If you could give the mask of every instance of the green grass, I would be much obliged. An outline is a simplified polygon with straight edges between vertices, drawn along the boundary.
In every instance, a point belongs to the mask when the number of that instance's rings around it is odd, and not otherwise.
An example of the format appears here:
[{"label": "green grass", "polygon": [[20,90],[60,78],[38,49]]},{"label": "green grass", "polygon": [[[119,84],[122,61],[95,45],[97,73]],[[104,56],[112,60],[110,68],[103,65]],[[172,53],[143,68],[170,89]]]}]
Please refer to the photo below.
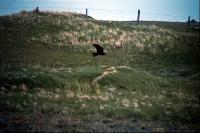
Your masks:
[{"label": "green grass", "polygon": [[[93,115],[97,112],[103,113],[109,118],[129,118],[131,117],[139,119],[166,120],[182,121],[183,120],[187,122],[194,120],[198,121],[197,117],[199,112],[198,101],[199,92],[198,90],[199,82],[192,82],[188,84],[183,81],[174,79],[165,79],[161,77],[158,77],[146,72],[133,69],[118,68],[117,73],[111,74],[97,81],[97,85],[93,85],[92,82],[95,78],[102,74],[97,70],[96,66],[73,68],[72,72],[64,72],[60,70],[53,72],[49,72],[50,69],[45,71],[39,69],[25,70],[29,73],[25,73],[21,70],[11,72],[13,75],[6,74],[0,78],[6,83],[18,86],[17,93],[8,88],[9,92],[1,98],[1,104],[8,102],[6,101],[14,102],[10,105],[21,105],[23,111],[30,111],[33,106],[34,101],[30,100],[34,97],[36,97],[37,107],[39,111],[44,112],[74,112],[75,116],[83,117],[88,114]],[[20,90],[20,84],[27,84],[28,91]],[[30,103],[27,105],[23,105],[24,101]],[[9,78],[12,82],[7,82]],[[32,97],[28,97],[30,93]],[[110,89],[114,87],[114,90]],[[190,110],[186,109],[190,107]]]},{"label": "green grass", "polygon": [[[2,105],[2,110],[14,110],[17,112],[25,113],[60,114],[64,117],[80,118],[78,119],[89,121],[88,116],[98,119],[98,114],[108,119],[117,120],[126,120],[131,121],[132,119],[158,121],[178,122],[189,123],[199,123],[199,98],[200,94],[199,90],[200,84],[199,79],[200,75],[199,70],[199,35],[198,31],[194,31],[182,23],[152,22],[143,22],[138,26],[133,22],[117,22],[97,21],[91,18],[86,19],[83,15],[72,14],[70,15],[63,14],[43,13],[39,14],[37,22],[33,13],[28,13],[24,12],[24,14],[18,14],[14,16],[6,16],[0,17],[2,22],[0,33],[1,37],[0,42],[1,49],[0,68],[0,105]],[[90,44],[94,40],[99,40],[103,47],[109,50],[106,56],[92,57],[91,50],[94,49]],[[122,48],[116,47],[116,42],[122,43]]]}]

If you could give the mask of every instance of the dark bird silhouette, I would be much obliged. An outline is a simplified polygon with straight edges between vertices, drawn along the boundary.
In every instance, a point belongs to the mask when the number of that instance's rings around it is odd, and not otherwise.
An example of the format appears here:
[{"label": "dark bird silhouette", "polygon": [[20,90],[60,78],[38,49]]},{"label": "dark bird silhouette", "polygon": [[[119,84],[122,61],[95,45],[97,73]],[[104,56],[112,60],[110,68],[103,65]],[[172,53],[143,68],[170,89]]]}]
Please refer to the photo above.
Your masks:
[{"label": "dark bird silhouette", "polygon": [[106,53],[104,51],[103,47],[102,47],[98,44],[92,44],[96,49],[97,52],[92,52],[92,53],[94,57],[100,55],[105,55]]}]

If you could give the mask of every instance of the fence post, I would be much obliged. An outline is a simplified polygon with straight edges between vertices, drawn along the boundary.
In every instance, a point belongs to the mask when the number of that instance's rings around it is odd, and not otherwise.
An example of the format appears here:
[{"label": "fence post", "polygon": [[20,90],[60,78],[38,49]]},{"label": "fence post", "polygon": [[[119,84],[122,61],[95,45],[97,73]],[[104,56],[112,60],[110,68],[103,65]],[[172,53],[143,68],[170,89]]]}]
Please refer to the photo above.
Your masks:
[{"label": "fence post", "polygon": [[189,27],[190,25],[190,16],[188,16],[188,20],[187,23]]},{"label": "fence post", "polygon": [[88,16],[88,9],[86,7],[86,16]]},{"label": "fence post", "polygon": [[140,9],[138,9],[137,22],[137,24],[139,24],[140,16]]},{"label": "fence post", "polygon": [[39,8],[38,5],[35,11],[37,12],[35,13],[39,13]]}]

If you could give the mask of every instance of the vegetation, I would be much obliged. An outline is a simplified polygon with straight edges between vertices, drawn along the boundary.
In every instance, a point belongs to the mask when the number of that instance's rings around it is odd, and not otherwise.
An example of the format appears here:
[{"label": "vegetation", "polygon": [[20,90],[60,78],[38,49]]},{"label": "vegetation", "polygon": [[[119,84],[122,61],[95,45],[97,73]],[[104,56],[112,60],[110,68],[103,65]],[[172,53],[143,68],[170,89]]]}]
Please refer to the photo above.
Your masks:
[{"label": "vegetation", "polygon": [[[199,89],[200,85],[200,63],[198,58],[200,54],[200,45],[199,31],[195,31],[183,23],[155,22],[142,22],[138,25],[134,22],[128,22],[98,21],[80,14],[70,13],[55,13],[45,12],[35,13],[26,11],[8,16],[0,16],[0,48],[0,66],[0,99],[1,111],[0,118],[2,119],[6,118],[11,125],[9,130],[26,131],[194,131],[199,130],[199,126],[200,118],[199,114],[200,110],[199,103],[200,93]],[[92,57],[91,50],[95,50],[90,43],[99,43],[108,51],[106,56],[102,56]],[[6,128],[1,130],[7,130],[9,126],[5,124]]]}]

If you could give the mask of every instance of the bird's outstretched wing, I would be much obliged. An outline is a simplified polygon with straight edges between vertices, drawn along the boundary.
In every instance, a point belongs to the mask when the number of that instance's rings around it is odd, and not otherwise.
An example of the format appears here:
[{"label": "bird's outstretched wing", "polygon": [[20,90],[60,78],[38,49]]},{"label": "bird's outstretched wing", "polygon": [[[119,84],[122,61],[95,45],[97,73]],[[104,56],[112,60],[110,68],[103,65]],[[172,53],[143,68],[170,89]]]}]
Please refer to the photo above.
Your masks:
[{"label": "bird's outstretched wing", "polygon": [[99,51],[103,51],[103,49],[100,45],[96,44],[93,44],[93,46],[97,49],[97,53]]}]

